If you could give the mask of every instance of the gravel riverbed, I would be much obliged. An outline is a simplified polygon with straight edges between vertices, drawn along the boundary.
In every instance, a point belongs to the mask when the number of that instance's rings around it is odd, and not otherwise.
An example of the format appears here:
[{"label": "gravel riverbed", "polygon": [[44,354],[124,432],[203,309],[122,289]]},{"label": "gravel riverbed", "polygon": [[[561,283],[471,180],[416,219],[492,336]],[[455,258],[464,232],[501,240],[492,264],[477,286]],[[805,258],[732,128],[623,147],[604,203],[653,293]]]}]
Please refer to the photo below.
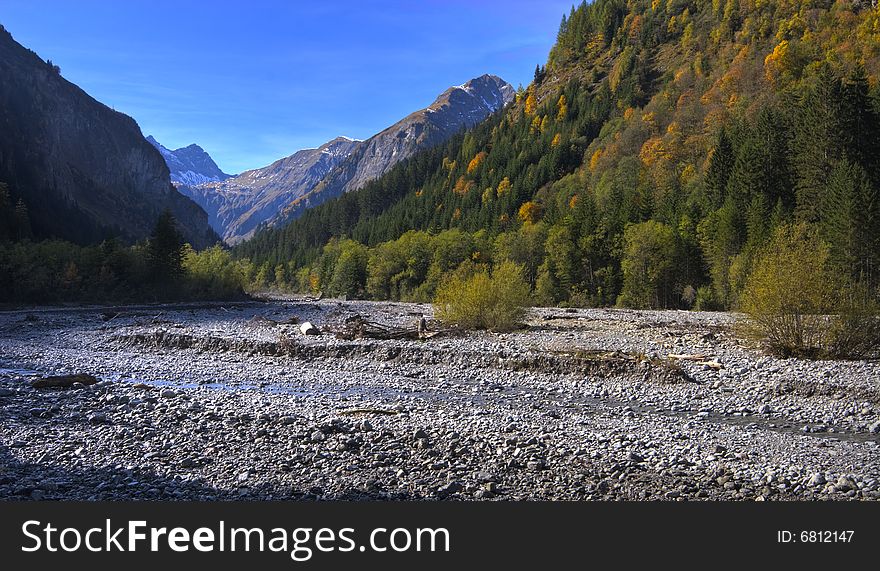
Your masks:
[{"label": "gravel riverbed", "polygon": [[[305,336],[298,332],[303,321],[327,330],[356,314],[383,324],[409,326],[432,313],[429,305],[323,300],[110,308],[43,309],[0,312],[0,499],[203,499],[696,500],[879,499],[880,490],[880,362],[814,361],[772,358],[736,338],[733,314],[595,309],[534,309],[523,329],[510,333],[468,332],[423,340],[338,339],[332,334]],[[93,374],[100,383],[64,389],[34,389],[30,383],[44,375]],[[671,355],[701,355],[695,360],[667,358]]]}]

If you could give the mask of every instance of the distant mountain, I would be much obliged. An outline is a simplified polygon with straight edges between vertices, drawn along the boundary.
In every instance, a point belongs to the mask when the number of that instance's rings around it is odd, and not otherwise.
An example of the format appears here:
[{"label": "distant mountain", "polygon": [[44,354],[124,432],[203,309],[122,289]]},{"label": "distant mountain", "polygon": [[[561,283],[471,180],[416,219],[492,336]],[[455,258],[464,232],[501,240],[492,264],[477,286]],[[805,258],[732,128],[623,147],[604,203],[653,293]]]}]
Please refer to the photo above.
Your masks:
[{"label": "distant mountain", "polygon": [[172,183],[183,185],[195,185],[222,181],[228,179],[231,175],[223,173],[208,153],[196,144],[174,150],[170,150],[159,143],[151,134],[147,139],[162,155],[169,168]]},{"label": "distant mountain", "polygon": [[299,216],[302,212],[340,194],[361,188],[365,183],[382,175],[396,164],[408,158],[418,151],[442,143],[463,129],[472,127],[513,100],[515,95],[513,87],[496,76],[484,75],[459,86],[448,88],[429,107],[415,112],[365,141],[337,138],[316,149],[301,151],[264,168],[247,172],[217,184],[202,184],[195,187],[180,187],[180,191],[192,198],[208,212],[213,226],[228,243],[235,243],[248,238],[263,225],[275,225]]},{"label": "distant mountain", "polygon": [[169,170],[159,152],[145,140],[136,122],[130,117],[101,104],[75,85],[61,77],[59,69],[16,42],[4,28],[0,27],[0,182],[7,183],[14,200],[21,200],[27,208],[35,238],[57,237],[80,243],[94,242],[110,236],[117,236],[125,240],[138,240],[148,236],[160,214],[167,208],[175,216],[186,239],[197,248],[209,245],[218,239],[208,224],[206,214],[193,202],[176,191],[170,180]]},{"label": "distant mountain", "polygon": [[310,191],[317,185],[353,151],[362,142],[343,137],[339,137],[315,149],[302,150],[288,157],[279,160],[266,167],[248,171],[217,184],[203,184],[196,186],[179,186],[179,191],[191,198],[209,213],[209,224],[229,242],[234,242],[252,234],[259,225],[274,219],[287,204]]},{"label": "distant mountain", "polygon": [[409,157],[419,150],[445,141],[460,131],[474,126],[512,101],[515,96],[515,88],[498,77],[487,74],[471,80],[462,85],[448,88],[428,107],[414,113],[369,139],[346,164],[347,168],[331,185],[329,180],[326,188],[337,187],[344,193],[361,187],[368,181],[377,178],[386,172],[395,164]]}]

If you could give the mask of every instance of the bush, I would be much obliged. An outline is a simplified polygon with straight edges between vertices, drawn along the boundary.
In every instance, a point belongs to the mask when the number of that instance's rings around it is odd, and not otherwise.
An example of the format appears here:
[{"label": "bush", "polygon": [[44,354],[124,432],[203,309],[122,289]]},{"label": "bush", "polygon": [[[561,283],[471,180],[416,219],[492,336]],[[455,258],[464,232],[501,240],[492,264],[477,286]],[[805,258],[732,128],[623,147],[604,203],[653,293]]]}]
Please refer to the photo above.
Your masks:
[{"label": "bush", "polygon": [[785,356],[794,355],[814,358],[833,357],[858,358],[875,353],[880,345],[880,327],[877,307],[864,286],[850,283],[832,271],[829,261],[829,249],[812,228],[804,224],[780,227],[760,254],[740,298],[741,309],[750,317],[749,330],[763,340],[772,351]]},{"label": "bush", "polygon": [[829,325],[828,345],[827,352],[831,355],[853,358],[864,358],[876,356],[880,350],[880,308],[875,300],[871,296],[868,288],[862,282],[844,286],[838,298],[838,312]]},{"label": "bush", "polygon": [[503,331],[512,329],[524,315],[529,301],[529,287],[524,277],[524,269],[520,266],[508,261],[500,264],[490,274],[487,270],[468,263],[464,264],[441,283],[434,301],[435,313],[440,320],[467,328]]},{"label": "bush", "polygon": [[366,247],[359,243],[351,240],[346,240],[340,243],[340,252],[334,267],[328,290],[331,295],[342,296],[353,298],[362,297],[365,288],[367,277],[368,251]]},{"label": "bush", "polygon": [[234,260],[231,255],[218,244],[201,252],[197,252],[187,246],[184,250],[182,266],[185,273],[185,297],[191,299],[205,299],[214,300],[243,298],[245,287],[247,283],[247,266],[251,262]]},{"label": "bush", "polygon": [[723,304],[715,293],[714,288],[710,285],[705,285],[698,288],[696,292],[696,299],[694,303],[694,310],[699,311],[721,311],[723,308]]}]

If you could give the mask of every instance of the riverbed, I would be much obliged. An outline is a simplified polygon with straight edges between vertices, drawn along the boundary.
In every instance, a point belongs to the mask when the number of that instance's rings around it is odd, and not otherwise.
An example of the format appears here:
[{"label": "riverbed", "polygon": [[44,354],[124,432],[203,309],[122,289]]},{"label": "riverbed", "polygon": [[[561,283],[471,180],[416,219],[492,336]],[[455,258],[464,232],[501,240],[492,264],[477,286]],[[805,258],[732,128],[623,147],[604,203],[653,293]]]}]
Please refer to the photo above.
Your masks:
[{"label": "riverbed", "polygon": [[[440,330],[429,305],[335,300],[296,300],[228,304],[55,308],[0,312],[0,499],[180,499],[697,500],[878,499],[880,493],[880,366],[877,362],[777,359],[737,336],[736,314],[605,309],[534,309],[522,328],[508,333],[446,331],[426,339],[338,338],[337,334],[353,316],[391,327],[413,327],[424,317],[430,330]],[[97,385],[35,390],[30,383],[46,375],[93,374]],[[323,334],[304,336],[299,327],[308,320]]]}]

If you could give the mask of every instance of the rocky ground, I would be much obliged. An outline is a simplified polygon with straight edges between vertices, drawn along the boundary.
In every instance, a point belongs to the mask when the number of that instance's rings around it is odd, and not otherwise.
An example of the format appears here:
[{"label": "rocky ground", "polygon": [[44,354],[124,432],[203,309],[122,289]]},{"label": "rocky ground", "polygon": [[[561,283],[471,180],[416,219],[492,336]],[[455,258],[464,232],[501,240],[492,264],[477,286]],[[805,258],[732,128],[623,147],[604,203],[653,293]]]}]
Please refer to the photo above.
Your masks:
[{"label": "rocky ground", "polygon": [[[603,499],[878,499],[880,490],[880,363],[776,359],[737,340],[732,314],[608,310],[534,309],[525,329],[505,334],[478,332],[442,335],[426,340],[339,339],[326,332],[355,314],[389,325],[411,325],[431,312],[429,305],[328,301],[186,306],[58,309],[0,312],[0,499]],[[30,384],[44,375],[85,372],[101,380],[96,385],[37,389]],[[323,335],[303,336],[298,329],[305,320],[326,331]]]}]

